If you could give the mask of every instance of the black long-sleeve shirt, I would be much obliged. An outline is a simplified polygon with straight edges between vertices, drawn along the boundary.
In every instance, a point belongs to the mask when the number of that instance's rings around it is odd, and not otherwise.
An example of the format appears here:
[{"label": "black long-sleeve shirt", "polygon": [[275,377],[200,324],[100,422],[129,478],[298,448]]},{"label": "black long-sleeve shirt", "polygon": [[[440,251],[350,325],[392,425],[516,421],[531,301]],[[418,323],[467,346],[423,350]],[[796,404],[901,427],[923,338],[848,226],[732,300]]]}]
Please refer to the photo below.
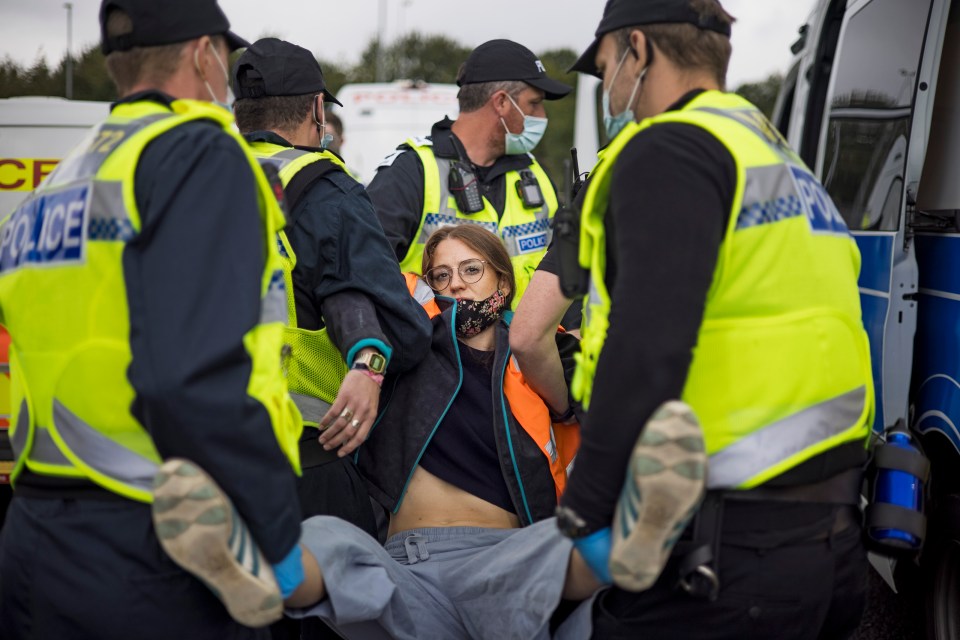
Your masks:
[{"label": "black long-sleeve shirt", "polygon": [[[590,407],[578,456],[563,501],[596,529],[610,525],[624,479],[630,453],[646,421],[661,402],[681,398],[736,188],[736,166],[730,153],[716,138],[697,126],[670,122],[652,127],[635,136],[615,159],[607,215],[607,285],[611,295],[610,326],[597,366]],[[671,108],[680,108],[697,94],[691,92]]]},{"label": "black long-sleeve shirt", "polygon": [[[269,562],[278,562],[292,549],[300,534],[300,514],[293,471],[277,442],[266,408],[246,392],[253,363],[243,344],[243,336],[259,323],[265,244],[252,168],[238,143],[213,122],[199,121],[176,127],[150,143],[141,156],[135,178],[135,193],[142,224],[141,233],[125,247],[123,262],[130,315],[130,345],[133,357],[127,375],[135,392],[132,413],[150,433],[161,456],[189,458],[210,473],[231,498]],[[167,104],[170,98],[156,92],[133,95],[125,101],[151,100]]]},{"label": "black long-sleeve shirt", "polygon": [[[289,216],[291,222],[285,232],[296,256],[293,278],[298,327],[316,331],[325,326],[344,359],[361,344],[382,343],[391,349],[389,370],[394,373],[406,371],[418,363],[429,348],[433,328],[423,308],[411,297],[392,251],[384,236],[372,204],[362,185],[342,171],[331,171],[312,184],[295,205]],[[263,141],[283,146],[293,146],[286,140],[273,132],[257,131],[245,136],[250,141]]]}]

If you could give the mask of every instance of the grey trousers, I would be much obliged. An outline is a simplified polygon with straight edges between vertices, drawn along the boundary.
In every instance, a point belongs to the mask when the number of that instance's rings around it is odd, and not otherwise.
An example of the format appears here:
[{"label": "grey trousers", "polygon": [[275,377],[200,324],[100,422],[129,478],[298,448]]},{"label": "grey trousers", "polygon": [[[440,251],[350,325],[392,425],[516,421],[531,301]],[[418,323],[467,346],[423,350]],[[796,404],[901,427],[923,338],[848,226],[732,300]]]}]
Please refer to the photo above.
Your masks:
[{"label": "grey trousers", "polygon": [[[317,559],[329,597],[310,608],[286,611],[292,617],[320,616],[347,639],[484,639],[544,640],[550,638],[549,621],[560,600],[572,546],[569,540],[559,534],[553,518],[525,528],[508,530],[459,527],[410,530],[391,537],[383,548],[363,531],[337,518],[321,516],[304,521],[301,540]],[[564,639],[587,639],[590,635],[592,598],[580,604],[552,637]]]}]

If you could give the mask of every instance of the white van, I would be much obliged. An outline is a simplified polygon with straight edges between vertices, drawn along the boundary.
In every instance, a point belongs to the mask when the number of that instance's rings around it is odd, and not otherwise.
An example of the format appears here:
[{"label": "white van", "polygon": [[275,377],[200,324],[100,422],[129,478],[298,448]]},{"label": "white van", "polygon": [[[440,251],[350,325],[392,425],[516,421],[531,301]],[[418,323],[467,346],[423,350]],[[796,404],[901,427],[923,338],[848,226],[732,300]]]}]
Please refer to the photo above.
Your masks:
[{"label": "white van", "polygon": [[53,97],[17,97],[0,100],[0,217],[6,216],[50,173],[60,160],[80,142],[92,127],[108,116],[110,102],[76,101]]},{"label": "white van", "polygon": [[380,162],[408,138],[430,135],[432,125],[447,116],[455,120],[459,113],[457,97],[458,87],[452,84],[431,84],[406,80],[401,80],[390,83],[366,83],[345,85],[336,94],[343,106],[335,111],[343,121],[345,142],[342,151],[347,166],[365,184],[371,181]]}]

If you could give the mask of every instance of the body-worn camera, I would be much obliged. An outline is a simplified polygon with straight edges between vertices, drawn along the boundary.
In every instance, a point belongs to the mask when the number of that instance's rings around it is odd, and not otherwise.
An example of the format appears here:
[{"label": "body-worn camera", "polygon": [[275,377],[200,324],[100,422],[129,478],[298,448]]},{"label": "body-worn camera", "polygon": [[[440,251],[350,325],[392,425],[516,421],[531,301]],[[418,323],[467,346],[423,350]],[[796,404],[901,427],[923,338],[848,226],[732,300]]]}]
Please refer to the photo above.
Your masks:
[{"label": "body-worn camera", "polygon": [[524,207],[529,209],[542,207],[544,204],[544,197],[538,181],[532,171],[525,169],[519,172],[520,176],[516,186],[518,195],[523,203]]}]

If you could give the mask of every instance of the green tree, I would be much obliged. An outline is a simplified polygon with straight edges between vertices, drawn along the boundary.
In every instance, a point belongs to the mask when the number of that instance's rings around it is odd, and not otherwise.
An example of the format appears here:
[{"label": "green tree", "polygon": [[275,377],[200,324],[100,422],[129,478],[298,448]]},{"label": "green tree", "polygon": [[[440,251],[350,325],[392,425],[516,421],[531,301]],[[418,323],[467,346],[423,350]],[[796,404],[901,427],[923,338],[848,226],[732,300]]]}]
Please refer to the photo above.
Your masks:
[{"label": "green tree", "polygon": [[320,59],[317,60],[320,65],[323,73],[325,83],[327,90],[336,95],[340,88],[350,81],[349,76],[350,69],[345,65]]},{"label": "green tree", "polygon": [[766,79],[757,82],[741,84],[735,92],[751,102],[761,110],[768,118],[772,116],[778,93],[783,82],[783,76],[779,73],[770,74]]},{"label": "green tree", "polygon": [[[427,35],[413,32],[384,47],[381,60],[383,80],[388,82],[400,79],[422,80],[435,83],[455,83],[459,67],[470,53],[469,49],[442,35]],[[348,75],[350,82],[377,82],[377,66],[381,45],[374,37],[364,50],[359,63],[351,69]]]},{"label": "green tree", "polygon": [[[561,100],[545,102],[549,123],[546,134],[534,153],[550,177],[557,189],[561,189],[564,182],[564,174],[574,137],[575,105],[575,91]],[[570,49],[559,49],[543,52],[540,57],[550,77],[577,88],[577,74],[566,72],[577,58],[577,53]]]},{"label": "green tree", "polygon": [[[0,63],[0,98],[19,96],[63,96],[65,92],[66,58],[64,57],[52,71],[43,58],[39,58],[30,68],[24,68],[9,58]],[[106,72],[103,56],[98,45],[93,45],[80,52],[73,61],[74,99],[102,101],[117,99],[116,92]]]}]

